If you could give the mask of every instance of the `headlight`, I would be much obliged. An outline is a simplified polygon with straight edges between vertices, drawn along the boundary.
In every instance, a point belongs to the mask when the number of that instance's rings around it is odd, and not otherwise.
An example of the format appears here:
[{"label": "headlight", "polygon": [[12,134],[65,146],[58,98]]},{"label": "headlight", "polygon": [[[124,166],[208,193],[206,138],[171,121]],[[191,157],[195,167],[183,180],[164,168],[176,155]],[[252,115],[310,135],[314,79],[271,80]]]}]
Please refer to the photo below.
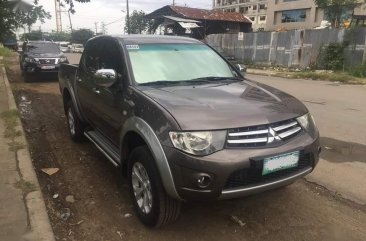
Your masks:
[{"label": "headlight", "polygon": [[318,132],[317,127],[316,128],[315,122],[311,114],[309,113],[307,114],[297,118],[297,120],[301,126],[302,126],[304,130],[308,132],[314,137],[314,135]]},{"label": "headlight", "polygon": [[61,57],[60,59],[60,63],[68,62],[68,59],[65,57]]},{"label": "headlight", "polygon": [[35,61],[34,60],[33,58],[25,57],[25,62],[31,63]]},{"label": "headlight", "polygon": [[202,156],[211,154],[224,148],[225,141],[227,132],[225,131],[207,131],[205,132],[170,132],[170,137],[174,147],[185,152],[190,154]]}]

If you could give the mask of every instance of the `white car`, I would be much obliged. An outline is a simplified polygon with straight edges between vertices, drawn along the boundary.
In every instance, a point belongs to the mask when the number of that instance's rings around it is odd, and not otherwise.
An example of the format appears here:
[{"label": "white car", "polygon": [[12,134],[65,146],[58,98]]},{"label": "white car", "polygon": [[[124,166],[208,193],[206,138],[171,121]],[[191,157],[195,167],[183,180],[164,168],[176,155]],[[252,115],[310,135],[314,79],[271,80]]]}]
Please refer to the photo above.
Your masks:
[{"label": "white car", "polygon": [[84,46],[81,44],[73,44],[72,47],[72,52],[77,53],[82,53],[84,50]]}]

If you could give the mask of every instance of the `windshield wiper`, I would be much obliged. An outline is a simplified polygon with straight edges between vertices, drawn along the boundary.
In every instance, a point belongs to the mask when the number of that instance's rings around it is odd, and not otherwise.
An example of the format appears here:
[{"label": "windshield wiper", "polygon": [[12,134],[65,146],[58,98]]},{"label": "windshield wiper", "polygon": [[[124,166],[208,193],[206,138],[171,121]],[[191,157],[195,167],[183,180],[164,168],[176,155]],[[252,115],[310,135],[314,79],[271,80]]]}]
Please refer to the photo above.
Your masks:
[{"label": "windshield wiper", "polygon": [[139,84],[141,86],[146,86],[161,85],[167,85],[178,84],[182,82],[180,81],[153,81],[155,82],[151,82]]},{"label": "windshield wiper", "polygon": [[210,76],[206,77],[202,77],[190,80],[191,81],[220,81],[226,80],[235,81],[243,81],[243,79],[239,77],[219,77],[213,76]]}]

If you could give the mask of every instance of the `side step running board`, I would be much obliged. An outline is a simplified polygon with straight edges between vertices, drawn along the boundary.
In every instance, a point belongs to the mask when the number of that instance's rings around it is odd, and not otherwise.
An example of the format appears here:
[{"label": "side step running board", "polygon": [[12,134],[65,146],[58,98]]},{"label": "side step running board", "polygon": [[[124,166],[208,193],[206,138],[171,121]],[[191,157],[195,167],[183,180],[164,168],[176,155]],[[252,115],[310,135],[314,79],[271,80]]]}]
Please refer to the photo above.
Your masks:
[{"label": "side step running board", "polygon": [[101,151],[114,166],[118,167],[120,164],[120,156],[118,153],[118,149],[111,144],[110,141],[96,131],[92,130],[88,131],[84,131],[84,135]]}]

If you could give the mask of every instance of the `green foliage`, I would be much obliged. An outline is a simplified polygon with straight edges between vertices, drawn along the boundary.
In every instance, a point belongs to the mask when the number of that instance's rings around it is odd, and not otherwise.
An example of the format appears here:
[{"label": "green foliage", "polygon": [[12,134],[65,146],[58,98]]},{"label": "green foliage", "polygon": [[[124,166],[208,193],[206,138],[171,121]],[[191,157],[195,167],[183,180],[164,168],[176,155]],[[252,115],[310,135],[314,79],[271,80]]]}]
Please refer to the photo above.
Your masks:
[{"label": "green foliage", "polygon": [[7,57],[8,57],[13,55],[13,53],[10,49],[6,48],[4,48],[0,47],[0,56]]},{"label": "green foliage", "polygon": [[78,29],[80,30],[75,30],[71,35],[71,39],[73,43],[85,44],[87,41],[88,40],[94,36],[94,32],[89,29]]},{"label": "green foliage", "polygon": [[345,61],[344,55],[344,51],[346,46],[342,43],[330,43],[329,45],[325,47],[323,61],[325,69],[330,70],[342,70],[344,65],[344,59]]},{"label": "green foliage", "polygon": [[348,67],[347,71],[350,75],[361,78],[366,78],[366,63],[364,63],[364,64],[356,66],[352,66]]},{"label": "green foliage", "polygon": [[52,39],[54,41],[63,41],[67,42],[71,41],[71,33],[65,32],[53,32],[49,34],[48,33],[48,38]]},{"label": "green foliage", "polygon": [[142,10],[138,11],[134,10],[130,16],[129,20],[129,24],[130,28],[128,31],[128,20],[126,15],[126,21],[125,32],[132,34],[140,34],[145,33],[152,28],[153,22],[152,20],[148,19],[145,18],[146,14]]},{"label": "green foliage", "polygon": [[36,0],[34,1],[34,5],[32,5],[29,9],[25,10],[19,10],[15,11],[13,10],[14,4],[9,2],[6,0],[0,0],[0,14],[1,18],[0,23],[0,41],[3,41],[6,35],[9,35],[17,29],[23,27],[27,27],[30,31],[31,26],[38,21],[44,22],[45,19],[51,18],[51,15],[43,9],[43,6],[38,6],[38,1]]},{"label": "green foliage", "polygon": [[342,22],[342,16],[346,14],[347,13],[352,13],[352,11],[359,1],[360,0],[314,0],[315,4],[320,8],[324,9],[324,12],[326,17],[331,23],[333,27],[339,27]]},{"label": "green foliage", "polygon": [[37,40],[42,40],[43,36],[41,31],[31,31],[31,32],[23,34],[21,37],[21,40],[25,41],[26,40],[34,41]]}]

